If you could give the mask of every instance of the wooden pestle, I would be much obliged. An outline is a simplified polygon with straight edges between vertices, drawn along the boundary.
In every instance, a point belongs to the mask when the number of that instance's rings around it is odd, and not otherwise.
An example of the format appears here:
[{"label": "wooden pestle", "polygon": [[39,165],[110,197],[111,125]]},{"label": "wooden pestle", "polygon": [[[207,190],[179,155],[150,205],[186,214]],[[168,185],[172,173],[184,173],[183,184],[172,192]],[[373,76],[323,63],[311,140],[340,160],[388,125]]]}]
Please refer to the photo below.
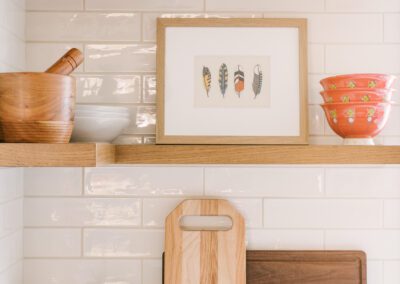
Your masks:
[{"label": "wooden pestle", "polygon": [[44,72],[48,73],[52,73],[64,75],[68,75],[74,71],[83,61],[84,57],[81,51],[75,48],[72,48],[65,54],[55,63]]}]

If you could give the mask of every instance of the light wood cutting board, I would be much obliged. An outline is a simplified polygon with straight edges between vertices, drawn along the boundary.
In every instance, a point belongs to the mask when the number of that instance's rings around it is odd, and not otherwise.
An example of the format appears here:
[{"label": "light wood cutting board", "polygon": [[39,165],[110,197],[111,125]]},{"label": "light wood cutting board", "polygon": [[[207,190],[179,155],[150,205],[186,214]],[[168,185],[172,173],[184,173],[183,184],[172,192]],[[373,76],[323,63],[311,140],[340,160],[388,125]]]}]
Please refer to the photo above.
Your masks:
[{"label": "light wood cutting board", "polygon": [[[164,284],[246,284],[246,258],[245,235],[245,223],[243,218],[233,206],[227,200],[215,200],[205,199],[203,200],[185,200],[174,210],[169,214],[166,220],[165,233],[164,280]],[[181,218],[185,216],[227,216],[231,218],[232,222],[232,227],[228,230],[191,230],[181,228]]]}]

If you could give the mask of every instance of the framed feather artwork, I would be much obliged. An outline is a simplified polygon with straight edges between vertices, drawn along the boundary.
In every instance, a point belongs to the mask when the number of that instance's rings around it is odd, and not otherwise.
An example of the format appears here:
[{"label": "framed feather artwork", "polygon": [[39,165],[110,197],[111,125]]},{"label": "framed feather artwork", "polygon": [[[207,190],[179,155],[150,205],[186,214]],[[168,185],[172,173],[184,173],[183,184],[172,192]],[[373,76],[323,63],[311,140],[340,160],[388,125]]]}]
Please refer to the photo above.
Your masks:
[{"label": "framed feather artwork", "polygon": [[307,115],[307,19],[251,19],[169,18],[159,18],[157,26],[157,125],[156,140],[157,144],[307,144],[308,138]]}]

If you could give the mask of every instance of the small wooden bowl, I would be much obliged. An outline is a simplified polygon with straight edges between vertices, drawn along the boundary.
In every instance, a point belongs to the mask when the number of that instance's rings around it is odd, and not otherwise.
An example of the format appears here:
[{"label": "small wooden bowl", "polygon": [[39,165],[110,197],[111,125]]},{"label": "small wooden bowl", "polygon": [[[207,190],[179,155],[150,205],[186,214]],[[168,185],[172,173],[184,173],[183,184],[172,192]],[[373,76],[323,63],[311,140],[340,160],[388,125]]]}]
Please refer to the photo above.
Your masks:
[{"label": "small wooden bowl", "polygon": [[47,73],[4,73],[0,75],[0,121],[73,121],[74,117],[75,93],[76,86],[75,79],[69,76]]},{"label": "small wooden bowl", "polygon": [[2,133],[0,135],[5,143],[68,143],[70,140],[74,124],[73,122],[69,121],[40,121],[24,122],[2,121],[0,128]]}]

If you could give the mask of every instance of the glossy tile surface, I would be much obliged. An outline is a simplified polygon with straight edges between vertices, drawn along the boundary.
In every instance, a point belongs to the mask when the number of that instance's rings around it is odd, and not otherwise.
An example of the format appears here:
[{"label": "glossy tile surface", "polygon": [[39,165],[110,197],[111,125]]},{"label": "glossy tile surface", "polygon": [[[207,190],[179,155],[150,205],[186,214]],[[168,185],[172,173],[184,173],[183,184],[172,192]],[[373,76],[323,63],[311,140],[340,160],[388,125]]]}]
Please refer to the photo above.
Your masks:
[{"label": "glossy tile surface", "polygon": [[180,10],[187,11],[199,10],[203,10],[203,0],[176,0],[172,2],[168,1],[160,0],[139,0],[135,1],[125,0],[115,0],[111,2],[107,0],[86,0],[86,9],[89,10],[136,10],[145,11]]},{"label": "glossy tile surface", "polygon": [[139,103],[141,100],[141,77],[138,75],[77,75],[77,103],[107,103],[112,104],[135,103]]},{"label": "glossy tile surface", "polygon": [[203,172],[202,168],[194,167],[128,167],[124,168],[119,167],[115,168],[87,168],[85,171],[85,195],[114,195],[153,196],[183,196],[202,195],[203,191]]}]

